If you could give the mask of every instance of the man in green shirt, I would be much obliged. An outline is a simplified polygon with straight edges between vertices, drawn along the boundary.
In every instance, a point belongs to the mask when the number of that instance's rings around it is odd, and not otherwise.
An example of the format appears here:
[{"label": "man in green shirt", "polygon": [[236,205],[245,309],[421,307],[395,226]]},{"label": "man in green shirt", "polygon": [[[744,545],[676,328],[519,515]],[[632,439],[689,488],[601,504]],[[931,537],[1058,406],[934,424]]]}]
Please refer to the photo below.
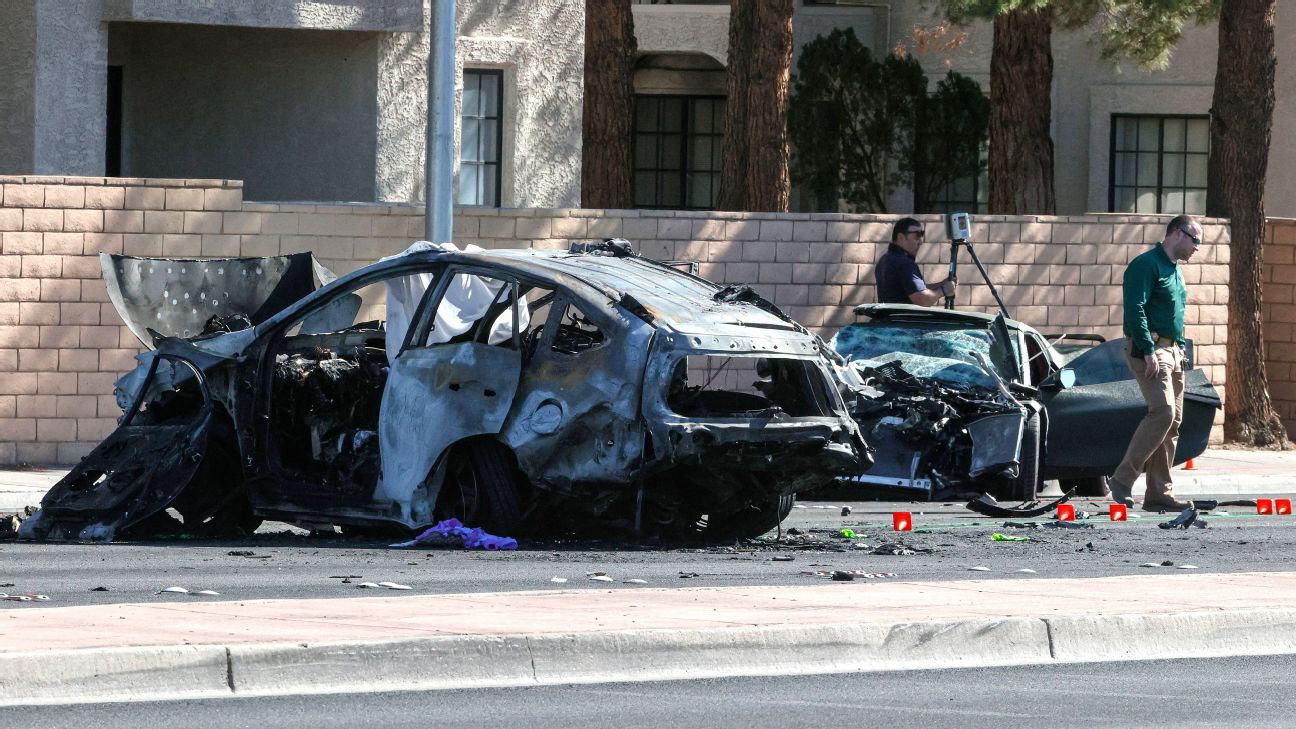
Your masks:
[{"label": "man in green shirt", "polygon": [[1148,412],[1135,431],[1122,462],[1109,480],[1113,500],[1133,507],[1132,486],[1141,472],[1145,475],[1147,485],[1142,508],[1146,511],[1183,510],[1192,504],[1174,497],[1171,473],[1183,411],[1184,373],[1184,314],[1187,295],[1180,263],[1187,262],[1201,245],[1202,228],[1189,216],[1180,214],[1169,222],[1164,239],[1150,250],[1135,257],[1128,265],[1123,279],[1125,355],[1148,407]]}]

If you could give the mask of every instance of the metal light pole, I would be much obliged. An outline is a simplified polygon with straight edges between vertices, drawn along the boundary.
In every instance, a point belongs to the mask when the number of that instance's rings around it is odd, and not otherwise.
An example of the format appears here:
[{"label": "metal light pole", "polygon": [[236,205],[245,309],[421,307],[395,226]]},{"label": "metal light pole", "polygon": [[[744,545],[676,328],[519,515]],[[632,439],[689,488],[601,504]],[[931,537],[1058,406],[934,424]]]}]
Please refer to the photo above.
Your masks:
[{"label": "metal light pole", "polygon": [[451,243],[453,211],[453,137],[455,125],[454,102],[456,63],[456,0],[432,0],[429,56],[428,61],[428,87],[425,192],[425,236],[428,241],[439,243]]}]

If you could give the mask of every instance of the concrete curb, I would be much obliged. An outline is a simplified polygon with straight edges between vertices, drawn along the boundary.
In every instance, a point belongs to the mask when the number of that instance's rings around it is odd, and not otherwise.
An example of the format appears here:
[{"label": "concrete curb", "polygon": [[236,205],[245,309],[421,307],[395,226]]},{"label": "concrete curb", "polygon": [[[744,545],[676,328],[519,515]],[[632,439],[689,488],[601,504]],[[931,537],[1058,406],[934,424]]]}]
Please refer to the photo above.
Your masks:
[{"label": "concrete curb", "polygon": [[642,630],[538,635],[450,637],[338,642],[118,648],[0,654],[0,706],[408,690],[428,690],[681,679],[734,676],[805,674],[1296,653],[1296,609],[1034,618],[988,618],[883,624],[866,623],[720,628],[693,630]]}]

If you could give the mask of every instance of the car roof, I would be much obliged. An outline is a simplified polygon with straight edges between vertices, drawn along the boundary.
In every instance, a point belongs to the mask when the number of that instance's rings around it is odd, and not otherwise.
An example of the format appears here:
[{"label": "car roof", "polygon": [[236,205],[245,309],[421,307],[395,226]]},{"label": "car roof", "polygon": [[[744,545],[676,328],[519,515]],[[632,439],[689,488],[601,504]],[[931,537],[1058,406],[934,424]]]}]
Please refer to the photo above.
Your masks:
[{"label": "car roof", "polygon": [[423,257],[428,260],[503,268],[519,274],[549,280],[587,298],[618,301],[627,293],[652,314],[656,323],[684,332],[710,331],[712,327],[729,325],[803,331],[802,327],[753,305],[718,301],[713,297],[724,287],[656,260],[635,256],[623,256],[536,249],[501,249],[475,252],[427,252],[410,254],[410,258]]}]

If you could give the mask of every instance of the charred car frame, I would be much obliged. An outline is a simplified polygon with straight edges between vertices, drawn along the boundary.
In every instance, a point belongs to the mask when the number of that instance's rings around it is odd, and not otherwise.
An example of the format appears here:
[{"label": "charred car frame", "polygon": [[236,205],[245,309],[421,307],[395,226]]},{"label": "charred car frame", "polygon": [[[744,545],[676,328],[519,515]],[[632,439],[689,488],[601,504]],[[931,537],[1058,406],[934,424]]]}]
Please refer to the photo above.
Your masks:
[{"label": "charred car frame", "polygon": [[[503,534],[570,517],[601,520],[644,532],[700,532],[718,537],[753,536],[775,527],[791,507],[793,492],[867,467],[871,456],[835,382],[832,357],[820,340],[745,287],[722,287],[684,271],[633,255],[622,241],[567,252],[516,250],[487,252],[417,249],[333,279],[306,254],[265,259],[169,260],[103,256],[110,294],[129,325],[153,351],[141,354],[139,367],[118,381],[121,426],[45,496],[40,511],[21,525],[24,538],[110,540],[122,536],[250,530],[264,519],[349,530],[416,528],[452,516]],[[371,318],[385,290],[388,323]]]}]

